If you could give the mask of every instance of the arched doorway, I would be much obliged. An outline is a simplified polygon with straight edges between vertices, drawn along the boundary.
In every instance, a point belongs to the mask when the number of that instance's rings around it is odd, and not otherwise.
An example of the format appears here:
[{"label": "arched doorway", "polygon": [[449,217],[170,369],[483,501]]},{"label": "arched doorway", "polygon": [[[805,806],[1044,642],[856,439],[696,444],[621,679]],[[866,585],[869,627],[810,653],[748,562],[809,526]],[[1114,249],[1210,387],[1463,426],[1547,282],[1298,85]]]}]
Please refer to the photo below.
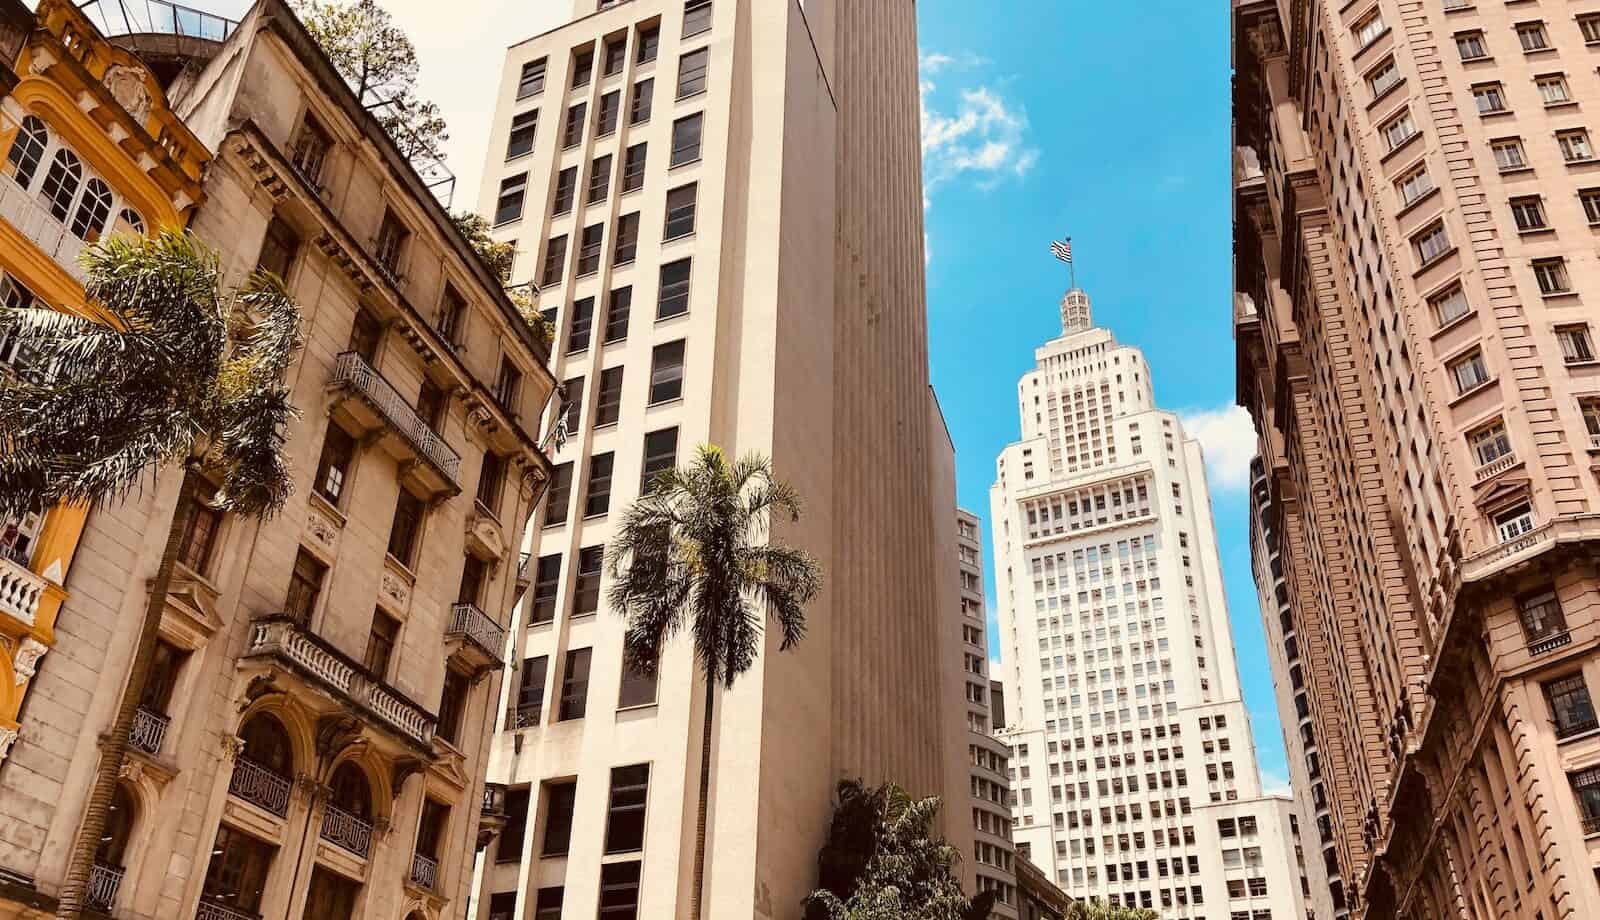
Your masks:
[{"label": "arched doorway", "polygon": [[133,798],[126,787],[119,784],[115,790],[95,856],[87,897],[88,906],[108,913],[114,904],[125,873],[125,856],[137,814]]},{"label": "arched doorway", "polygon": [[366,774],[355,763],[345,762],[336,769],[330,782],[331,794],[325,810],[321,833],[322,838],[364,858],[369,855],[371,841],[373,808],[370,787]]},{"label": "arched doorway", "polygon": [[281,723],[270,714],[258,713],[245,722],[239,733],[243,748],[237,759],[229,788],[230,794],[281,817],[287,816],[293,772],[293,753],[288,734]]}]

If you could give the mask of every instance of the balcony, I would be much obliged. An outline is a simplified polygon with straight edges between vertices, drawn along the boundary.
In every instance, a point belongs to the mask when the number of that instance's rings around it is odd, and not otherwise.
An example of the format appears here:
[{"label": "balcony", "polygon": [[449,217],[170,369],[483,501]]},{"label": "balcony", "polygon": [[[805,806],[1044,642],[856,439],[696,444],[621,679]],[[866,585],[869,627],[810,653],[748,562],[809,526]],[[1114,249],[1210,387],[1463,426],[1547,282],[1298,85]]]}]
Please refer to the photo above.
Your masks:
[{"label": "balcony", "polygon": [[470,603],[458,603],[452,607],[450,623],[446,631],[446,639],[458,642],[461,654],[474,669],[499,667],[503,662],[503,652],[506,641],[506,631],[475,605]]},{"label": "balcony", "polygon": [[540,724],[541,716],[541,705],[537,702],[525,704],[513,704],[507,711],[506,730],[516,730],[536,727]]},{"label": "balcony", "polygon": [[430,891],[436,890],[438,878],[438,863],[435,858],[417,852],[413,857],[411,868],[408,878],[410,882]]},{"label": "balcony", "polygon": [[1535,641],[1530,641],[1528,648],[1530,655],[1539,656],[1571,644],[1572,640],[1570,633],[1565,630],[1541,638]]},{"label": "balcony", "polygon": [[43,578],[11,560],[0,556],[0,615],[6,615],[30,627],[34,625],[41,598],[47,585]]},{"label": "balcony", "polygon": [[506,817],[506,805],[507,787],[503,784],[490,782],[485,784],[480,812],[483,817]]},{"label": "balcony", "polygon": [[369,857],[373,828],[371,824],[329,803],[325,808],[324,816],[320,832],[321,838],[363,859]]},{"label": "balcony", "polygon": [[459,493],[460,457],[424,420],[392,384],[355,352],[346,352],[338,356],[329,388],[341,389],[358,398],[355,402],[347,399],[340,406],[365,432],[387,427],[398,437],[386,440],[396,442],[391,450],[402,462],[404,468],[411,467],[431,491],[453,495]]},{"label": "balcony", "polygon": [[198,908],[195,920],[261,920],[259,915],[237,909],[218,902],[202,901]]},{"label": "balcony", "polygon": [[[0,176],[0,216],[81,284],[86,279],[86,273],[77,260],[86,244],[75,236],[34,197],[10,176]],[[14,124],[7,119],[6,128]]]},{"label": "balcony", "polygon": [[1508,452],[1499,457],[1480,466],[1475,473],[1475,484],[1480,484],[1518,465],[1519,461],[1515,452]]},{"label": "balcony", "polygon": [[1588,448],[1590,452],[1600,452],[1600,434],[1591,434],[1589,437],[1589,446]]},{"label": "balcony", "polygon": [[92,868],[85,899],[86,905],[90,909],[108,914],[114,904],[126,870],[119,866],[111,866],[96,862]]},{"label": "balcony", "polygon": [[1594,816],[1586,816],[1582,818],[1582,824],[1584,836],[1589,837],[1600,835],[1600,815]]},{"label": "balcony", "polygon": [[293,781],[240,755],[237,759],[229,784],[229,794],[281,818],[287,815]]},{"label": "balcony", "polygon": [[129,742],[137,749],[151,755],[159,755],[169,723],[171,718],[142,705],[136,711],[133,725],[130,731]]},{"label": "balcony", "polygon": [[360,666],[320,638],[288,618],[282,616],[255,622],[245,657],[273,657],[344,701],[376,717],[379,725],[425,750],[430,750],[436,722],[435,717],[368,673]]}]

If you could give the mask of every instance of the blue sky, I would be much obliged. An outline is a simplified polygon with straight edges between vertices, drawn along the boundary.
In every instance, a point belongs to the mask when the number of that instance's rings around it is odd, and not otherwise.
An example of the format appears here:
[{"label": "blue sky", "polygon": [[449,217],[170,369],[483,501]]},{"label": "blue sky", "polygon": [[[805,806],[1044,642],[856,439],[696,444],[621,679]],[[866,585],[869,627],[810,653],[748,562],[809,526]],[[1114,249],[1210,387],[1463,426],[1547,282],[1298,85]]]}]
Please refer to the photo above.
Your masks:
[{"label": "blue sky", "polygon": [[1249,562],[1245,478],[1254,440],[1247,417],[1230,409],[1234,393],[1231,291],[1228,20],[1225,5],[1173,0],[1094,4],[1065,0],[920,0],[932,376],[956,444],[960,503],[987,518],[995,456],[1019,431],[1013,397],[1016,381],[1032,364],[1034,347],[1060,332],[1057,303],[1067,284],[1066,270],[1047,252],[1050,239],[1072,235],[1079,281],[1094,300],[1096,319],[1150,359],[1159,404],[1182,413],[1205,445],[1240,667],[1266,782],[1281,786],[1287,773]]}]

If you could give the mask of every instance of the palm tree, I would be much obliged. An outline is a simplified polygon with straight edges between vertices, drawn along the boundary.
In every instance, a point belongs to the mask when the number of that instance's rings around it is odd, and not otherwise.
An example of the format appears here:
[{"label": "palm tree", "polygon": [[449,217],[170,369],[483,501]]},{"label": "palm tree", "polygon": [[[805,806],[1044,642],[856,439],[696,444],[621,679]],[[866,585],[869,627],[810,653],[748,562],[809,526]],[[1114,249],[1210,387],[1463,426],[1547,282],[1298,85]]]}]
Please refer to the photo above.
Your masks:
[{"label": "palm tree", "polygon": [[1159,915],[1153,910],[1119,906],[1111,906],[1100,900],[1075,901],[1069,906],[1065,920],[1159,920]]},{"label": "palm tree", "polygon": [[92,506],[122,499],[173,463],[185,466],[181,493],[145,610],[132,663],[72,852],[56,916],[79,917],[139,702],[149,677],[161,618],[182,542],[199,500],[245,515],[268,517],[281,508],[292,490],[283,452],[286,426],[295,415],[283,377],[300,345],[300,312],[277,277],[258,271],[241,287],[223,292],[219,256],[189,232],[165,231],[151,239],[115,235],[86,250],[81,259],[88,273],[85,291],[104,323],[45,309],[0,307],[0,339],[14,335],[29,358],[26,369],[0,382],[0,517],[66,503]]},{"label": "palm tree", "polygon": [[729,687],[755,663],[762,642],[764,617],[771,616],[781,632],[780,652],[792,648],[804,637],[804,607],[820,590],[822,576],[817,562],[804,551],[770,543],[770,515],[777,510],[797,522],[801,512],[800,498],[792,488],[773,477],[769,459],[753,454],[730,465],[720,448],[703,444],[688,467],[660,472],[624,516],[609,549],[610,604],[627,618],[626,655],[628,666],[637,673],[655,675],[665,644],[683,628],[693,635],[696,658],[706,680],[691,917],[700,918],[703,897],[707,811],[710,783],[713,711],[717,686]]}]

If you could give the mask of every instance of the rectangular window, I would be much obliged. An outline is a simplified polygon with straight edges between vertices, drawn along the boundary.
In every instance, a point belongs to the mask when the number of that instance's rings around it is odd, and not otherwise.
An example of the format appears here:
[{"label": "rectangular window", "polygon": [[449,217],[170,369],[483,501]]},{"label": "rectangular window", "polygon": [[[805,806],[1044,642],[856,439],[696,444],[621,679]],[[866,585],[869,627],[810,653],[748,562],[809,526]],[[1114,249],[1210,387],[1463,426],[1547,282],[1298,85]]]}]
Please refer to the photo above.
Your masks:
[{"label": "rectangular window", "polygon": [[1420,264],[1425,265],[1429,264],[1443,255],[1450,249],[1450,242],[1444,224],[1440,221],[1413,238],[1413,245]]},{"label": "rectangular window", "polygon": [[514,115],[511,125],[507,146],[506,157],[508,161],[532,152],[537,135],[538,110],[534,109]]},{"label": "rectangular window", "polygon": [[[1529,533],[1536,527],[1531,505],[1527,503],[1523,503],[1495,516],[1495,522],[1498,536],[1501,542],[1509,542]],[[1561,631],[1565,631],[1564,626]]]},{"label": "rectangular window", "polygon": [[567,245],[567,236],[563,234],[549,240],[546,245],[545,257],[541,281],[541,286],[548,287],[558,285],[561,281],[563,276]]},{"label": "rectangular window", "polygon": [[659,49],[659,28],[656,26],[640,27],[637,38],[637,50],[636,63],[643,64],[652,62],[656,59]]},{"label": "rectangular window", "polygon": [[637,125],[648,122],[652,114],[653,100],[653,79],[646,79],[634,84],[630,112],[630,125]]},{"label": "rectangular window", "polygon": [[597,123],[597,137],[608,137],[615,132],[617,128],[620,114],[621,90],[614,90],[603,95],[600,100]]},{"label": "rectangular window", "polygon": [[1587,131],[1583,129],[1574,129],[1558,132],[1556,137],[1564,159],[1568,162],[1585,162],[1593,159],[1593,152]]},{"label": "rectangular window", "polygon": [[1402,176],[1397,182],[1397,186],[1402,206],[1408,206],[1423,198],[1435,188],[1425,164],[1417,167]]},{"label": "rectangular window", "polygon": [[1494,141],[1491,146],[1499,171],[1506,172],[1526,168],[1526,160],[1520,139],[1509,138]]},{"label": "rectangular window", "polygon": [[622,180],[622,192],[626,194],[643,188],[647,158],[647,144],[641,143],[629,147],[625,154],[624,169]]},{"label": "rectangular window", "polygon": [[1536,79],[1536,85],[1544,105],[1549,106],[1560,105],[1572,101],[1569,89],[1564,76],[1557,74],[1542,76]]},{"label": "rectangular window", "polygon": [[1580,198],[1587,221],[1591,225],[1600,225],[1600,187],[1580,190]]},{"label": "rectangular window", "polygon": [[521,729],[540,725],[542,708],[549,660],[547,655],[523,659],[522,672],[512,710],[508,715],[508,728]]},{"label": "rectangular window", "polygon": [[444,390],[430,379],[425,377],[420,386],[416,406],[417,414],[430,429],[436,433],[440,431],[448,407],[448,397]]},{"label": "rectangular window", "polygon": [[[1519,619],[1527,641],[1534,642],[1567,632],[1567,626],[1561,606],[1552,587],[1517,599]],[[1531,511],[1525,504],[1520,510],[1531,519]],[[1502,539],[1514,539],[1519,533],[1509,537],[1502,535]],[[1527,529],[1531,530],[1531,522]]]},{"label": "rectangular window", "polygon": [[606,42],[604,52],[604,75],[608,77],[615,76],[622,72],[626,63],[626,37],[621,37]]},{"label": "rectangular window", "polygon": [[580,88],[589,84],[592,80],[594,63],[594,55],[592,49],[587,48],[582,50],[575,51],[573,55],[573,72],[571,88]]},{"label": "rectangular window", "polygon": [[569,721],[585,718],[591,648],[569,650],[566,657],[558,715],[558,721]]},{"label": "rectangular window", "polygon": [[1594,398],[1580,400],[1580,411],[1585,423],[1586,429],[1591,438],[1600,438],[1600,399]]},{"label": "rectangular window", "polygon": [[1379,13],[1375,11],[1357,22],[1352,29],[1357,49],[1363,49],[1375,41],[1387,30],[1387,26]]},{"label": "rectangular window", "polygon": [[501,183],[497,200],[494,223],[499,226],[522,218],[528,177],[526,173],[504,179]]},{"label": "rectangular window", "polygon": [[646,674],[632,667],[624,655],[618,709],[627,709],[655,705],[657,697],[657,680],[655,674]]},{"label": "rectangular window", "polygon": [[1477,349],[1468,354],[1448,364],[1448,370],[1455,384],[1458,394],[1468,393],[1487,383],[1490,379],[1483,353]]},{"label": "rectangular window", "polygon": [[569,851],[575,801],[576,782],[556,782],[546,784],[546,814],[542,856],[564,856]]},{"label": "rectangular window", "polygon": [[1534,52],[1547,50],[1551,47],[1545,27],[1542,22],[1535,21],[1531,22],[1520,23],[1515,27],[1521,47],[1524,52]]},{"label": "rectangular window", "polygon": [[578,262],[577,275],[581,277],[593,274],[598,271],[603,250],[603,224],[595,224],[584,228],[582,232]]},{"label": "rectangular window", "polygon": [[638,239],[640,215],[636,212],[620,216],[618,220],[613,264],[617,266],[632,264],[637,256]]},{"label": "rectangular window", "polygon": [[581,428],[583,420],[583,377],[571,378],[564,382],[562,389],[564,396],[564,401],[562,405],[564,412],[563,416],[567,433],[574,436]]},{"label": "rectangular window", "polygon": [[[641,862],[620,862],[601,865],[601,878],[598,920],[637,920],[638,916]],[[704,1],[709,9],[709,0]]]},{"label": "rectangular window", "polygon": [[446,281],[441,298],[437,329],[442,338],[453,346],[458,346],[464,337],[464,326],[467,313],[467,307],[465,299],[453,285]]},{"label": "rectangular window", "polygon": [[570,106],[567,110],[563,136],[563,149],[569,149],[575,147],[582,141],[583,128],[586,115],[586,103],[580,101]]},{"label": "rectangular window", "polygon": [[677,87],[677,99],[681,100],[705,91],[709,58],[709,48],[701,48],[680,56]]},{"label": "rectangular window", "polygon": [[1581,14],[1577,19],[1582,34],[1586,44],[1600,43],[1600,14]]},{"label": "rectangular window", "polygon": [[547,66],[547,60],[542,58],[524,64],[521,69],[517,93],[517,99],[522,100],[541,93],[544,89]]},{"label": "rectangular window", "polygon": [[1375,98],[1380,97],[1399,84],[1402,78],[1393,58],[1388,58],[1367,75],[1367,80],[1371,93]]},{"label": "rectangular window", "polygon": [[623,341],[627,336],[631,303],[631,287],[624,287],[611,291],[608,301],[605,328],[605,340],[607,344]]},{"label": "rectangular window", "polygon": [[1563,258],[1555,258],[1535,260],[1532,265],[1538,286],[1542,294],[1546,296],[1571,293],[1570,279]]},{"label": "rectangular window", "polygon": [[546,512],[544,526],[548,527],[564,523],[568,517],[571,493],[572,463],[568,462],[554,467],[545,503]]},{"label": "rectangular window", "polygon": [[546,887],[538,890],[533,920],[561,920],[564,903],[564,887]]},{"label": "rectangular window", "polygon": [[552,205],[552,215],[557,216],[566,214],[571,211],[575,201],[578,167],[572,166],[561,170],[558,174]]},{"label": "rectangular window", "polygon": [[291,267],[300,245],[300,238],[290,226],[275,214],[268,225],[261,250],[258,257],[258,267],[275,275],[280,279],[287,279]]},{"label": "rectangular window", "polygon": [[284,610],[285,614],[303,627],[307,626],[317,607],[328,567],[302,548],[298,551],[292,572]]},{"label": "rectangular window", "polygon": [[594,299],[590,297],[574,301],[571,325],[569,329],[567,350],[569,354],[585,352],[590,344],[593,320]]},{"label": "rectangular window", "polygon": [[606,200],[609,192],[612,174],[612,157],[608,154],[595,159],[592,164],[589,179],[587,194],[587,203],[592,205]]},{"label": "rectangular window", "polygon": [[686,0],[684,7],[682,37],[687,38],[707,31],[711,28],[712,0]]},{"label": "rectangular window", "polygon": [[292,145],[291,164],[307,182],[313,186],[317,185],[328,154],[332,147],[331,139],[318,120],[308,112]]},{"label": "rectangular window", "polygon": [[1489,57],[1483,31],[1474,30],[1455,34],[1455,40],[1461,60],[1466,61],[1480,60]]},{"label": "rectangular window", "polygon": [[611,770],[611,783],[604,851],[607,855],[636,852],[643,849],[646,807],[650,769],[648,763],[630,766],[616,767]]},{"label": "rectangular window", "polygon": [[1496,421],[1469,434],[1468,439],[1478,466],[1485,466],[1513,453],[1507,430],[1502,422]]},{"label": "rectangular window", "polygon": [[602,370],[596,404],[596,419],[595,423],[597,427],[615,424],[619,420],[624,368],[620,366]]},{"label": "rectangular window", "polygon": [[540,557],[536,563],[530,622],[536,624],[548,623],[553,621],[557,606],[559,578],[562,558],[560,553]]},{"label": "rectangular window", "polygon": [[580,549],[574,594],[574,603],[573,616],[578,617],[595,613],[599,606],[604,550],[604,546],[593,546]]},{"label": "rectangular window", "polygon": [[1589,364],[1595,361],[1595,353],[1588,326],[1582,324],[1557,327],[1556,335],[1561,347],[1564,363],[1568,365]]},{"label": "rectangular window", "polygon": [[212,849],[204,883],[201,902],[219,904],[251,916],[256,913],[262,902],[267,875],[277,849],[223,823],[218,829]]},{"label": "rectangular window", "polygon": [[503,354],[495,385],[495,396],[501,407],[510,415],[516,416],[522,388],[523,375],[511,358]]},{"label": "rectangular window", "polygon": [[491,450],[484,453],[476,496],[477,502],[490,511],[492,515],[498,517],[498,511],[505,475],[505,460]]},{"label": "rectangular window", "polygon": [[322,448],[315,480],[315,491],[337,507],[345,491],[346,479],[356,448],[356,441],[336,423],[330,421]]},{"label": "rectangular window", "polygon": [[1510,204],[1515,223],[1519,232],[1525,232],[1548,229],[1546,218],[1541,199],[1537,196],[1523,196],[1511,199]]},{"label": "rectangular window", "polygon": [[700,160],[703,119],[703,113],[697,113],[676,120],[673,126],[672,149],[670,166],[675,167]]},{"label": "rectangular window", "polygon": [[403,487],[399,491],[393,518],[387,551],[395,560],[408,567],[410,566],[423,519],[424,507],[422,500]]},{"label": "rectangular window", "polygon": [[586,489],[585,510],[585,517],[590,517],[607,514],[609,509],[614,455],[610,452],[593,456],[590,463],[588,484]]},{"label": "rectangular window", "polygon": [[1463,289],[1458,285],[1452,285],[1449,289],[1430,298],[1429,303],[1440,327],[1447,325],[1464,316],[1471,311],[1471,307]]},{"label": "rectangular window", "polygon": [[370,626],[368,640],[363,657],[363,665],[369,674],[381,680],[386,678],[397,642],[400,629],[400,623],[380,610],[375,610]]},{"label": "rectangular window", "polygon": [[663,265],[660,270],[659,296],[657,318],[662,319],[687,313],[689,306],[691,260],[685,259]]},{"label": "rectangular window", "polygon": [[1387,122],[1382,129],[1389,150],[1395,150],[1416,135],[1418,131],[1414,118],[1410,112],[1406,111]]},{"label": "rectangular window", "polygon": [[[531,804],[531,793],[528,786],[509,788],[506,794],[506,822],[497,841],[496,863],[516,862],[520,860]],[[505,920],[512,920],[509,911],[505,916]],[[491,902],[491,917],[496,912]],[[514,893],[511,899],[514,905]]]},{"label": "rectangular window", "polygon": [[640,494],[651,491],[653,479],[660,473],[671,469],[675,466],[678,432],[676,428],[671,428],[648,433],[645,438]]},{"label": "rectangular window", "polygon": [[685,346],[684,339],[656,346],[653,351],[649,404],[655,404],[681,398],[683,389]]},{"label": "rectangular window", "polygon": [[1500,83],[1485,83],[1473,87],[1473,92],[1479,113],[1484,115],[1501,113],[1507,110],[1503,88]]},{"label": "rectangular window", "polygon": [[410,232],[392,210],[386,210],[376,241],[376,258],[393,276],[398,270],[400,258],[406,243],[410,236]]},{"label": "rectangular window", "polygon": [[462,717],[468,702],[469,688],[467,680],[455,671],[447,669],[438,710],[436,735],[445,741],[455,745],[459,742]]},{"label": "rectangular window", "polygon": [[697,184],[689,184],[669,191],[666,200],[666,213],[663,240],[671,240],[695,233],[697,188]]},{"label": "rectangular window", "polygon": [[1545,683],[1543,689],[1555,723],[1557,739],[1565,739],[1600,727],[1583,674],[1579,672],[1566,677]]}]

